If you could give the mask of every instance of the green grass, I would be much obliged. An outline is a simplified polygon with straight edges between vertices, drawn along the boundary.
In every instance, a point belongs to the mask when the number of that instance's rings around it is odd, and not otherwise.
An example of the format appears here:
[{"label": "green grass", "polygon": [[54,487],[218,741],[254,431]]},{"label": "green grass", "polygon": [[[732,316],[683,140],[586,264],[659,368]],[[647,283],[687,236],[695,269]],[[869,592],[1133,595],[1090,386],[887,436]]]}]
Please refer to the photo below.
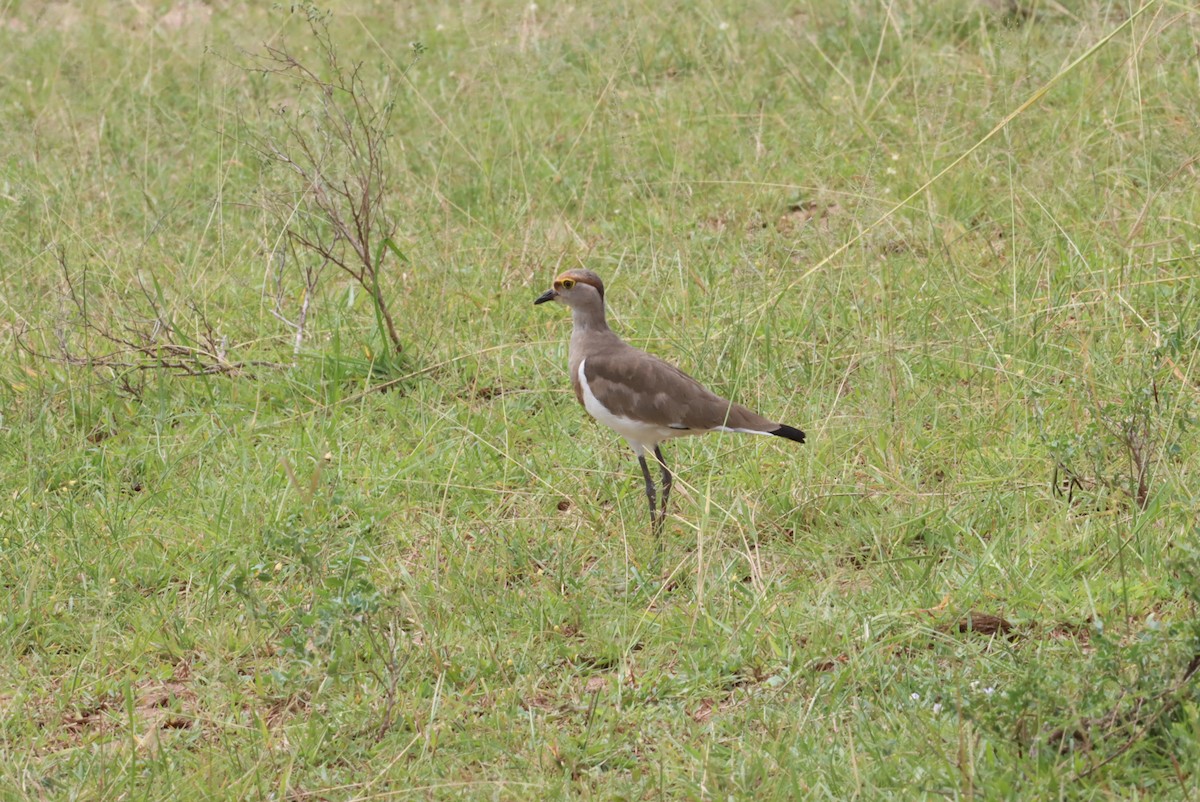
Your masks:
[{"label": "green grass", "polygon": [[[1200,793],[1200,697],[1179,680],[1197,647],[1195,556],[1200,305],[1198,13],[1194,4],[1158,2],[1131,22],[1128,3],[1035,3],[1028,19],[977,3],[634,3],[335,7],[332,39],[377,99],[393,95],[387,209],[400,223],[385,285],[407,348],[403,364],[380,374],[381,338],[366,296],[341,275],[326,274],[297,365],[200,378],[65,363],[62,353],[112,354],[67,300],[61,258],[95,326],[117,332],[161,315],[192,343],[211,325],[236,359],[291,363],[292,333],[271,314],[270,254],[282,232],[265,198],[288,181],[253,150],[253,137],[276,129],[275,107],[312,108],[292,84],[238,68],[267,40],[313,54],[304,26],[283,10],[223,4],[8,4],[0,15],[0,547],[0,794],[11,799],[760,798],[1193,798]],[[807,445],[717,435],[672,443],[666,453],[680,479],[661,549],[649,532],[640,475],[629,449],[577,407],[565,374],[568,316],[531,303],[558,270],[583,263],[603,274],[618,331],[752,407],[807,430]],[[958,631],[968,612],[1000,615],[1014,626],[1007,638]],[[1149,468],[1145,509],[1137,503],[1128,427]],[[975,150],[992,128],[1052,80],[1048,93]],[[1088,740],[1060,753],[1051,734],[1080,728]],[[901,209],[895,206],[968,150],[970,154]],[[1119,28],[1089,59],[1063,69]]]}]

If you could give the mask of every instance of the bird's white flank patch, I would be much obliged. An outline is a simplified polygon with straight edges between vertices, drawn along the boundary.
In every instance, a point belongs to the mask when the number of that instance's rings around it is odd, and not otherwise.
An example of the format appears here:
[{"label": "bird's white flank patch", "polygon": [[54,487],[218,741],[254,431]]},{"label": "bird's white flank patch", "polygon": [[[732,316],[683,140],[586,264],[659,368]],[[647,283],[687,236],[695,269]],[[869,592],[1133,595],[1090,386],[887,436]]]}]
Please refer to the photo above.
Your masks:
[{"label": "bird's white flank patch", "polygon": [[744,428],[738,428],[723,426],[719,426],[712,430],[714,431],[763,435],[769,435],[771,432]]}]

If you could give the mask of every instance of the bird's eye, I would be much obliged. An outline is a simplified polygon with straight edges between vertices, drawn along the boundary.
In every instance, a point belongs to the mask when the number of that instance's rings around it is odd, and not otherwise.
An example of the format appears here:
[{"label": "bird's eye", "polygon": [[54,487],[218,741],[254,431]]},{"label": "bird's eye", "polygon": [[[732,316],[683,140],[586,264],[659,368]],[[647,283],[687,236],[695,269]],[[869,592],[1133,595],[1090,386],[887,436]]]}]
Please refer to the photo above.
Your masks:
[{"label": "bird's eye", "polygon": [[564,279],[562,282],[563,289],[569,290],[575,285],[575,281],[571,279]]}]

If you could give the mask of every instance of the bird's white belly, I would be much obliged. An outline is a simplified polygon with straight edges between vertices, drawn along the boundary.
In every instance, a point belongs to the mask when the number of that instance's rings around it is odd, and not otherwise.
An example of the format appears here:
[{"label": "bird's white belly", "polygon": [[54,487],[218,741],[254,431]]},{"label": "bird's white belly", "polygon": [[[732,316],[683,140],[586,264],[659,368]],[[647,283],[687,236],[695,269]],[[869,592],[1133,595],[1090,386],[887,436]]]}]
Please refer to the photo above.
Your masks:
[{"label": "bird's white belly", "polygon": [[586,411],[598,421],[612,429],[625,438],[636,453],[641,456],[645,450],[650,450],[666,439],[692,433],[687,430],[682,430],[654,425],[612,413],[595,395],[589,385],[585,372],[586,358],[579,364],[578,377]]}]

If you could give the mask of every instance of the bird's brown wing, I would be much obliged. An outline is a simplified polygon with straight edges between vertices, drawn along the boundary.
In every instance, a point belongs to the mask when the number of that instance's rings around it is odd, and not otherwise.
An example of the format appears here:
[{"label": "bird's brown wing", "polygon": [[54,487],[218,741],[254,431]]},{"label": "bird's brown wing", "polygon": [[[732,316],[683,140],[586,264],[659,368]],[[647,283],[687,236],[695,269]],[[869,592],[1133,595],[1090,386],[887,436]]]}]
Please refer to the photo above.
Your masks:
[{"label": "bird's brown wing", "polygon": [[621,342],[624,347],[587,355],[584,370],[590,388],[600,402],[612,413],[662,427],[706,431],[722,426],[768,432],[779,425],[738,404],[722,399],[675,366]]}]

